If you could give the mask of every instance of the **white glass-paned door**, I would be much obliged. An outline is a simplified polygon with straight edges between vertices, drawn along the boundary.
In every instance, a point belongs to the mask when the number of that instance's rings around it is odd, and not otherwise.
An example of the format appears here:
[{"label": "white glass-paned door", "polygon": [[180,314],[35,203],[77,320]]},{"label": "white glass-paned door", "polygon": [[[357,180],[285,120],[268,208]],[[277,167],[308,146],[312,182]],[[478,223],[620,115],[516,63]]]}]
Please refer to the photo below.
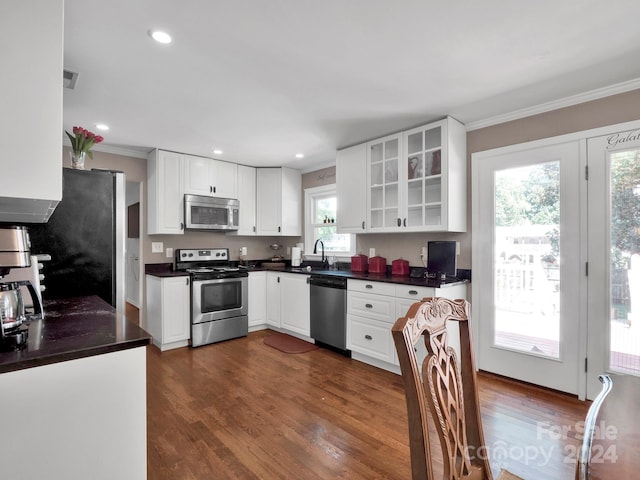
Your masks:
[{"label": "white glass-paned door", "polygon": [[475,280],[473,289],[474,331],[477,341],[478,368],[571,393],[578,393],[579,335],[579,310],[576,305],[580,290],[580,238],[579,181],[580,143],[576,141],[554,145],[483,156],[473,156],[473,268]]},{"label": "white glass-paned door", "polygon": [[605,371],[625,374],[640,375],[640,130],[632,130],[589,139],[587,144],[589,177],[589,243],[588,374],[587,395],[592,398],[600,388],[595,378]]}]

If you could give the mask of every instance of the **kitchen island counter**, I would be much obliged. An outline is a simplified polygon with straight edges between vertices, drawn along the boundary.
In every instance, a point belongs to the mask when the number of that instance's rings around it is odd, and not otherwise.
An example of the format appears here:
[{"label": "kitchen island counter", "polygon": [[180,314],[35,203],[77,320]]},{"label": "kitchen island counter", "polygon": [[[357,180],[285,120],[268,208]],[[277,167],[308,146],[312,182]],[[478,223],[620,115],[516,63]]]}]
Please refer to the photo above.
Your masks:
[{"label": "kitchen island counter", "polygon": [[74,480],[95,479],[118,479],[145,480],[147,476],[146,415],[146,346],[151,339],[146,332],[127,320],[99,297],[90,296],[45,302],[45,320],[30,322],[28,344],[22,350],[0,353],[0,403],[11,406],[11,413],[3,418],[4,435],[0,435],[0,449],[3,459],[2,478],[49,478]]},{"label": "kitchen island counter", "polygon": [[151,337],[148,333],[115,311],[113,307],[97,296],[89,296],[45,301],[45,320],[32,320],[29,325],[29,333],[27,345],[19,350],[0,352],[0,373],[4,373],[76,359],[144,346],[150,343]]}]

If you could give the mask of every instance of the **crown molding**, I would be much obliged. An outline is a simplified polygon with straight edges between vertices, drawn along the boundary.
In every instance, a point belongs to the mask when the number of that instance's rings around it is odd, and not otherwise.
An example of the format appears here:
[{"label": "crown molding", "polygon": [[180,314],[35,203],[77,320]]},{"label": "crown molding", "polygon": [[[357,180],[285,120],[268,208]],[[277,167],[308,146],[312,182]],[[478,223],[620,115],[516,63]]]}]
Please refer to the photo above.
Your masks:
[{"label": "crown molding", "polygon": [[467,131],[470,131],[492,126],[551,111],[579,104],[638,89],[640,89],[640,78],[632,80],[574,95],[557,100],[499,115],[476,121],[470,122],[465,125]]},{"label": "crown molding", "polygon": [[[150,149],[146,151],[130,149],[125,147],[120,147],[111,145],[99,144],[95,144],[91,149],[92,151],[96,151],[118,155],[132,157],[134,158],[147,159],[148,155],[153,149]],[[67,137],[63,141],[63,146],[71,148],[71,144]]]}]

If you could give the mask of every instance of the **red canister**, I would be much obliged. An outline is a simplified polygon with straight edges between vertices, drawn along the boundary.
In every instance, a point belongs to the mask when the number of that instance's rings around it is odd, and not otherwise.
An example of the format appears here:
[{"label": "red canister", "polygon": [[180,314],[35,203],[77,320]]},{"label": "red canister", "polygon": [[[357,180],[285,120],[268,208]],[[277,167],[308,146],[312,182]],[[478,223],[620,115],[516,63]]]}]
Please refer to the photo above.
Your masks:
[{"label": "red canister", "polygon": [[358,254],[351,257],[351,272],[367,272],[368,268],[368,257],[363,254]]},{"label": "red canister", "polygon": [[379,256],[374,256],[369,261],[369,273],[378,274],[386,274],[386,258]]},{"label": "red canister", "polygon": [[392,275],[405,276],[409,275],[409,261],[402,259],[397,259],[392,261]]}]

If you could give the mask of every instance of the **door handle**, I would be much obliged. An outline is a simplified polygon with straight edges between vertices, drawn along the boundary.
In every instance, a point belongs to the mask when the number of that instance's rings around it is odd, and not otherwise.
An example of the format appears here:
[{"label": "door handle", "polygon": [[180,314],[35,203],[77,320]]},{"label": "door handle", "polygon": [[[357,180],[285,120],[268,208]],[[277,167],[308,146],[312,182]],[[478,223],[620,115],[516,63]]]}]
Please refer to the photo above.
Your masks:
[{"label": "door handle", "polygon": [[180,230],[184,230],[184,223],[181,222],[180,225]]},{"label": "door handle", "polygon": [[186,285],[189,285],[190,281],[189,282],[189,277],[187,277],[186,281]]},{"label": "door handle", "polygon": [[362,229],[365,230],[365,222],[363,219],[362,224]]},{"label": "door handle", "polygon": [[280,234],[281,230],[281,226],[278,226],[278,231]]}]

